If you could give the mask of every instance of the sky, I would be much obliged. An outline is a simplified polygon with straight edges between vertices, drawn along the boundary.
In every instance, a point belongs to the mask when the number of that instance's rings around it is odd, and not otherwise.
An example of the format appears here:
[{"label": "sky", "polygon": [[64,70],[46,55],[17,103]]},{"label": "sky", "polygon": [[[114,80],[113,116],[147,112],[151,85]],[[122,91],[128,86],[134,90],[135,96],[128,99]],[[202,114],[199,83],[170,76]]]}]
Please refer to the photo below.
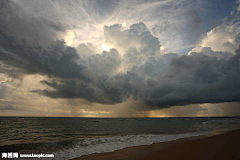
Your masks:
[{"label": "sky", "polygon": [[88,0],[69,0],[0,0],[0,116],[29,116],[64,117],[158,117],[221,116],[240,116],[240,4],[240,0],[211,0],[207,1],[197,0]]}]

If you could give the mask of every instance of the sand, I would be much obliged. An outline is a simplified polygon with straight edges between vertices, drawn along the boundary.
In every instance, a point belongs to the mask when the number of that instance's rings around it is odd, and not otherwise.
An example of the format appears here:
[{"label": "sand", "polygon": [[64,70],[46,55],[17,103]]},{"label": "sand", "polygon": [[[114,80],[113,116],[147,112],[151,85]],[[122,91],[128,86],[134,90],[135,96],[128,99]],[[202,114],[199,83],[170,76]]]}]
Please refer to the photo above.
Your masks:
[{"label": "sand", "polygon": [[165,142],[156,144],[126,148],[121,150],[109,153],[105,153],[95,154],[85,156],[75,159],[92,160],[136,160],[134,159],[143,160],[240,160],[240,130],[235,130],[223,134],[219,134],[215,135],[198,137],[192,138],[181,139],[169,142]]}]

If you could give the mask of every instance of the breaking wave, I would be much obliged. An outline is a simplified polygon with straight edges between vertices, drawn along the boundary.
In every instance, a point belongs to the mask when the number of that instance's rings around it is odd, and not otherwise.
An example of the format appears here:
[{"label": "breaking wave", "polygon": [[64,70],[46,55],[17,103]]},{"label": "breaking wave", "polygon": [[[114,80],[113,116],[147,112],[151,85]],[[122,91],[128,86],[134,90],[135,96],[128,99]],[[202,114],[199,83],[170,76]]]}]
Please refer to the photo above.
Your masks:
[{"label": "breaking wave", "polygon": [[200,132],[196,132],[181,134],[171,134],[173,135],[167,134],[155,135],[151,134],[141,135],[129,135],[121,136],[105,137],[90,139],[86,139],[67,149],[58,151],[54,153],[55,157],[54,159],[60,159],[58,160],[67,159],[71,159],[79,157],[96,153],[100,153],[111,152],[122,149],[128,147],[138,146],[145,145],[149,145],[155,143],[166,142],[183,138],[187,138],[192,137],[207,135],[213,133],[210,131],[198,131]]}]

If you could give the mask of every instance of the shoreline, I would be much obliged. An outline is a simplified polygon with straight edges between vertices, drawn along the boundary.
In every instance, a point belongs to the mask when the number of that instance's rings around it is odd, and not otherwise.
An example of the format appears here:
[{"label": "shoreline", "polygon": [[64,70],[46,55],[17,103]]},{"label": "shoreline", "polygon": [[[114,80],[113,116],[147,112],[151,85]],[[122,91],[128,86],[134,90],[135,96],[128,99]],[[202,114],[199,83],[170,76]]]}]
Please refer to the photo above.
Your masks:
[{"label": "shoreline", "polygon": [[124,148],[124,149],[113,151],[115,152],[98,153],[87,155],[80,157],[72,159],[75,160],[82,160],[80,159],[89,160],[107,160],[111,159],[124,160],[132,160],[139,159],[143,160],[154,159],[169,159],[167,160],[178,159],[209,159],[240,159],[240,153],[237,145],[240,144],[240,137],[237,136],[240,135],[240,128],[227,128],[221,129],[213,130],[213,133],[209,135],[200,136],[187,138],[183,138],[171,141],[151,144],[152,145],[144,145]]}]

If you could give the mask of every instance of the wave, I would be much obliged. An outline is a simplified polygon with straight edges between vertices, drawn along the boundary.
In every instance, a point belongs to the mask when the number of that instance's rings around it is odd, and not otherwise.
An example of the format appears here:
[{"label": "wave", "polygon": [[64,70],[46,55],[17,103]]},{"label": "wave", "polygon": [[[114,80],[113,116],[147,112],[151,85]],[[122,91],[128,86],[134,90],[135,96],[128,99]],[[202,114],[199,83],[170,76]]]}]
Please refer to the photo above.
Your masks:
[{"label": "wave", "polygon": [[111,152],[122,149],[128,147],[138,146],[145,145],[149,145],[155,143],[166,142],[183,138],[187,138],[192,137],[207,135],[213,133],[210,131],[198,131],[200,132],[196,132],[181,134],[171,134],[173,135],[167,134],[155,135],[151,134],[145,135],[129,135],[121,136],[105,137],[90,139],[86,139],[82,141],[81,141],[72,147],[67,149],[58,151],[52,154],[56,155],[55,156],[54,159],[64,160],[67,159],[71,159],[79,157],[96,153],[102,153]]},{"label": "wave", "polygon": [[204,131],[218,129],[226,128],[230,128],[239,127],[240,123],[240,119],[239,118],[235,118],[233,119],[216,119],[212,120],[199,123],[195,124],[194,129],[198,131]]}]

